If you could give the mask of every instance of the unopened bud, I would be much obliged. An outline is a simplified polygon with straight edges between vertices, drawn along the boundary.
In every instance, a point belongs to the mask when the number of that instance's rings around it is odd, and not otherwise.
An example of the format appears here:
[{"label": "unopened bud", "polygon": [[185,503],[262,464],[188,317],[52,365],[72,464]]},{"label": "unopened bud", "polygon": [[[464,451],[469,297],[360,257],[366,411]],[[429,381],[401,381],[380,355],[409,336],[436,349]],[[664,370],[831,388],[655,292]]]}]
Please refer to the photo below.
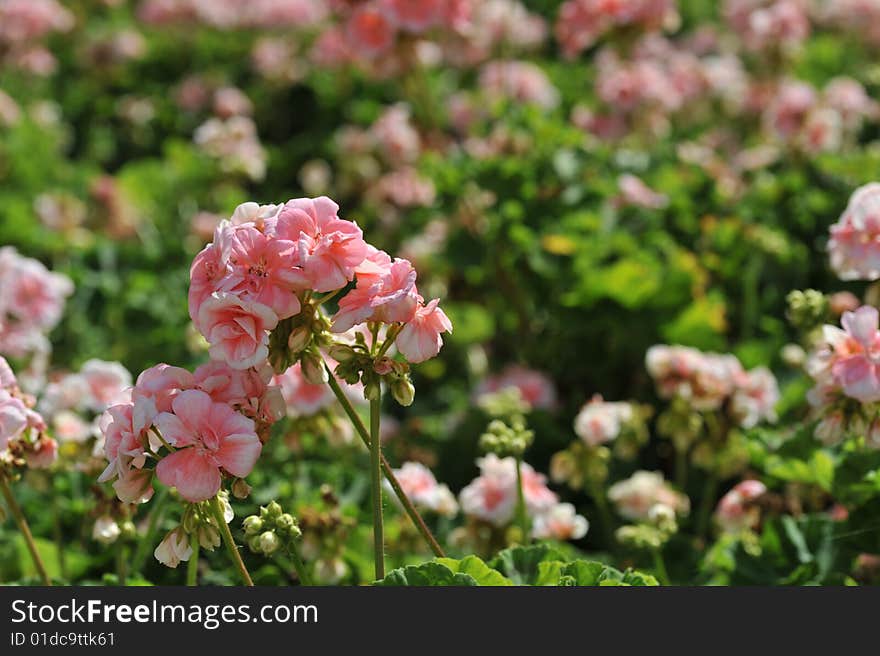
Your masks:
[{"label": "unopened bud", "polygon": [[263,520],[259,517],[255,515],[252,515],[245,518],[243,522],[243,528],[246,536],[255,536],[263,529]]},{"label": "unopened bud", "polygon": [[321,356],[314,352],[311,351],[303,353],[301,360],[301,370],[304,377],[309,383],[316,385],[322,385],[327,383],[328,379],[327,373]]},{"label": "unopened bud", "polygon": [[329,356],[338,362],[341,363],[347,362],[355,358],[357,354],[353,348],[346,344],[334,344],[328,348],[328,352]]},{"label": "unopened bud", "polygon": [[266,506],[260,509],[266,513],[266,517],[274,521],[283,513],[283,509],[277,502],[273,500]]},{"label": "unopened bud", "polygon": [[273,554],[280,546],[280,542],[277,535],[274,531],[266,531],[259,536],[259,550],[264,554],[268,556]]},{"label": "unopened bud", "polygon": [[252,488],[244,479],[239,478],[234,481],[231,489],[233,496],[238,499],[246,499],[250,495]]},{"label": "unopened bud", "polygon": [[288,347],[292,355],[298,354],[308,347],[312,337],[312,333],[309,326],[301,325],[292,330],[288,338]]},{"label": "unopened bud", "polygon": [[413,403],[415,392],[414,386],[408,377],[402,377],[392,380],[391,387],[392,395],[399,404],[403,406],[409,406]]},{"label": "unopened bud", "polygon": [[365,381],[364,386],[364,396],[367,401],[374,401],[381,398],[381,385],[379,381],[371,378],[369,381]]}]

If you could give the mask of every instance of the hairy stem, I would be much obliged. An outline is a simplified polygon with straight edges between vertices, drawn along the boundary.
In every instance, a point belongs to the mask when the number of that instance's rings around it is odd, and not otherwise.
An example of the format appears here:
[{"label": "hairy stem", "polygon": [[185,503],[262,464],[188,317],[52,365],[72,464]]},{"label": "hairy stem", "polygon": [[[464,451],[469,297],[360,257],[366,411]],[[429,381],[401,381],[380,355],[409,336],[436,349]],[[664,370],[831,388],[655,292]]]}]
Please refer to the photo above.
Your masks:
[{"label": "hairy stem", "polygon": [[197,533],[195,533],[190,536],[190,541],[192,553],[188,562],[187,567],[186,585],[189,587],[193,587],[197,585],[198,573],[198,567],[200,551],[200,544]]},{"label": "hairy stem", "polygon": [[385,574],[384,559],[384,532],[382,506],[381,464],[380,416],[381,408],[381,390],[378,398],[370,402],[370,455],[371,495],[373,510],[373,530],[375,573],[376,580],[383,579]]},{"label": "hairy stem", "polygon": [[248,571],[242,559],[237,546],[234,541],[233,537],[224,517],[223,507],[218,495],[210,502],[213,513],[229,556],[238,571],[241,578],[245,585],[252,587],[254,584]]},{"label": "hairy stem", "polygon": [[313,584],[309,576],[296,544],[291,542],[287,551],[299,579],[301,585],[310,586]]},{"label": "hairy stem", "polygon": [[51,586],[52,584],[44,564],[40,555],[37,550],[35,542],[27,521],[20,506],[15,499],[5,474],[0,473],[0,488],[11,513],[25,541],[26,545],[41,579],[46,586]]}]

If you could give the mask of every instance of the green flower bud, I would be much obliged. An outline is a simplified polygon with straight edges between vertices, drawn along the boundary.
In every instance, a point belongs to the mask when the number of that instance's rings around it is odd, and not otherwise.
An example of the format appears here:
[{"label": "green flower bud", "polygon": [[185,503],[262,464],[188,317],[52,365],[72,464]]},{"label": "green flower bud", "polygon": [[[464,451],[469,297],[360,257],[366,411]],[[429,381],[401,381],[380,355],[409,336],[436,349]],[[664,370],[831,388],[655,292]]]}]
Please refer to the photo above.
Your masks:
[{"label": "green flower bud", "polygon": [[262,519],[254,514],[245,518],[243,522],[243,528],[246,536],[254,536],[261,532],[264,523]]},{"label": "green flower bud", "polygon": [[395,399],[400,405],[405,407],[410,406],[413,402],[415,393],[415,389],[409,377],[402,377],[392,380],[391,387],[392,394]]},{"label": "green flower bud", "polygon": [[261,508],[261,515],[265,514],[264,519],[268,519],[274,522],[283,512],[282,507],[277,502],[273,500],[266,506]]},{"label": "green flower bud", "polygon": [[293,329],[289,335],[287,344],[290,352],[293,356],[298,354],[308,347],[312,337],[312,332],[309,326],[301,325]]},{"label": "green flower bud", "polygon": [[289,535],[291,530],[296,526],[296,520],[288,513],[283,513],[276,521],[275,526],[277,531],[282,535]]},{"label": "green flower bud", "polygon": [[328,355],[339,363],[345,363],[355,358],[357,355],[356,351],[350,346],[346,344],[334,344],[328,348]]},{"label": "green flower bud", "polygon": [[379,381],[371,378],[370,380],[364,382],[364,396],[366,400],[371,401],[377,400],[381,398],[381,385]]},{"label": "green flower bud", "polygon": [[271,555],[278,550],[281,545],[280,541],[274,531],[266,531],[259,536],[259,551],[268,556]]}]

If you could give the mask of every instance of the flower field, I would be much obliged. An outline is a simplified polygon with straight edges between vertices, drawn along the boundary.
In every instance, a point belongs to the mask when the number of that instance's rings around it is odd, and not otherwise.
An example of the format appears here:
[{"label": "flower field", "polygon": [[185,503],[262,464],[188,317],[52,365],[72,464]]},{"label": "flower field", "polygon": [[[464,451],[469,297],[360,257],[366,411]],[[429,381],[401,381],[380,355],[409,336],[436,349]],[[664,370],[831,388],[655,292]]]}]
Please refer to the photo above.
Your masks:
[{"label": "flower field", "polygon": [[529,585],[872,585],[880,578],[880,0],[0,0],[0,583],[16,585]]}]

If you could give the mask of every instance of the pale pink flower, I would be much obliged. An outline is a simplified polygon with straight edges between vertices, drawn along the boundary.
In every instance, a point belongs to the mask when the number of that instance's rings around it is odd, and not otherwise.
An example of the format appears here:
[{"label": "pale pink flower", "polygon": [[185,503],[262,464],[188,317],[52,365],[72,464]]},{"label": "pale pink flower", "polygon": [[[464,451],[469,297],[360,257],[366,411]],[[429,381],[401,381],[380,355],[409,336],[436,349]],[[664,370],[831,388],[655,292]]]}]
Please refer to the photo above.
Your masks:
[{"label": "pale pink flower", "polygon": [[489,377],[480,384],[475,393],[476,399],[488,394],[493,394],[506,389],[514,388],[518,390],[522,399],[533,409],[551,409],[555,407],[557,402],[557,395],[555,387],[551,379],[544,373],[516,365],[510,365],[497,375]]},{"label": "pale pink flower", "polygon": [[87,440],[92,434],[93,427],[85,421],[77,414],[68,410],[62,410],[56,414],[52,419],[52,433],[62,443],[70,442],[81,443]]},{"label": "pale pink flower", "polygon": [[431,471],[421,463],[413,462],[406,462],[398,469],[393,470],[402,489],[417,507],[435,512],[446,517],[453,517],[458,512],[458,505],[454,496],[446,485],[439,484]]},{"label": "pale pink flower", "polygon": [[842,216],[830,229],[831,238],[828,244],[832,268],[842,280],[874,280],[880,278],[880,183],[871,183],[855,189]]},{"label": "pale pink flower", "polygon": [[562,541],[582,539],[587,533],[590,524],[584,517],[576,513],[575,507],[569,503],[560,503],[535,516],[532,525],[532,536],[536,539],[550,539]]},{"label": "pale pink flower", "polygon": [[843,394],[864,403],[880,401],[880,331],[878,331],[878,310],[870,306],[863,306],[854,312],[844,312],[841,321],[842,329],[827,325],[823,329],[824,347],[812,356],[808,364],[808,372],[821,385],[827,381],[839,386]]},{"label": "pale pink flower", "polygon": [[596,395],[588,403],[583,406],[574,421],[574,430],[584,443],[590,446],[597,446],[611,442],[618,437],[624,425],[633,419],[633,408],[630,403],[620,402],[605,402],[600,395]]},{"label": "pale pink flower", "polygon": [[0,356],[0,388],[9,390],[17,386],[17,380],[13,371],[7,360],[4,357]]},{"label": "pale pink flower", "polygon": [[452,324],[445,313],[438,306],[439,300],[435,299],[418,308],[410,321],[405,324],[396,341],[397,349],[412,363],[420,363],[437,355],[443,344],[441,334],[445,332],[452,333]]},{"label": "pale pink flower", "polygon": [[307,381],[303,375],[300,363],[295,363],[282,374],[275,376],[273,380],[274,384],[280,386],[287,410],[287,414],[292,417],[310,416],[333,404],[335,400],[332,390],[325,384],[316,385]]},{"label": "pale pink flower", "polygon": [[156,473],[160,481],[169,486],[175,487],[184,498],[193,503],[209,499],[216,495],[221,485],[221,470],[237,477],[245,477],[250,473],[260,454],[262,446],[256,434],[253,421],[236,412],[226,404],[213,402],[208,394],[199,390],[187,390],[179,394],[172,403],[173,413],[161,413],[155,420],[155,425],[166,441],[177,449],[165,456],[156,467]]},{"label": "pale pink flower", "polygon": [[[504,526],[513,519],[517,500],[517,490],[516,461],[513,457],[501,458],[494,454],[489,454],[476,461],[482,473],[461,491],[459,499],[464,513],[490,523],[496,526]],[[522,463],[521,468],[526,509],[530,515],[536,515],[549,509],[558,502],[558,497],[546,486],[546,477],[537,473],[527,463]]]},{"label": "pale pink flower", "polygon": [[690,347],[657,345],[650,348],[646,355],[646,365],[649,373],[655,381],[660,396],[669,399],[677,396],[689,402],[696,410],[717,410],[734,391],[743,369],[736,357],[728,354],[704,353]]},{"label": "pale pink flower", "polygon": [[864,118],[877,118],[880,111],[877,104],[867,93],[863,85],[854,79],[846,77],[836,77],[829,81],[823,89],[823,95],[828,106],[836,111],[847,128],[853,129],[858,128]]},{"label": "pale pink flower", "polygon": [[741,426],[745,428],[751,428],[763,421],[776,421],[775,405],[781,400],[778,385],[775,377],[770,370],[765,367],[757,367],[745,373],[738,378],[736,389],[731,399],[731,412]]},{"label": "pale pink flower", "polygon": [[664,479],[660,472],[651,472],[642,470],[635,472],[630,478],[617,482],[608,489],[608,497],[615,506],[619,514],[628,520],[637,521],[648,520],[650,509],[659,504],[668,507],[678,514],[684,515],[688,513],[690,505],[687,496],[674,490]]},{"label": "pale pink flower", "polygon": [[334,291],[346,285],[353,278],[357,266],[361,264],[367,254],[367,246],[361,231],[355,223],[338,217],[338,204],[324,196],[313,199],[303,198],[288,201],[278,214],[274,237],[291,242],[294,247],[293,254],[303,276],[313,290],[320,292]]},{"label": "pale pink flower", "polygon": [[306,288],[308,283],[296,265],[295,247],[293,242],[272,238],[260,232],[257,228],[247,224],[235,227],[227,224],[229,233],[225,255],[231,269],[221,284],[223,290],[236,294],[239,298],[269,307],[281,320],[299,313],[301,306],[296,291]]},{"label": "pale pink flower", "polygon": [[192,554],[192,549],[189,537],[182,527],[177,527],[166,535],[154,551],[154,557],[160,562],[170,568],[176,568],[183,561],[188,561]]},{"label": "pale pink flower", "polygon": [[810,25],[806,2],[802,0],[726,0],[724,7],[725,18],[750,50],[761,50],[769,48],[791,49],[800,45],[810,34]]},{"label": "pale pink flower", "polygon": [[646,185],[642,180],[635,176],[630,174],[625,174],[618,177],[618,188],[620,192],[619,203],[624,206],[632,206],[650,209],[663,209],[668,203],[668,197],[664,194],[656,192]]},{"label": "pale pink flower", "polygon": [[754,502],[768,491],[766,486],[758,480],[746,480],[739,483],[721,498],[715,512],[715,520],[725,532],[737,532],[748,529],[755,529],[760,524],[761,510]]},{"label": "pale pink flower", "polygon": [[219,117],[224,119],[239,115],[249,116],[253,110],[253,104],[244,92],[235,87],[223,87],[218,89],[214,92],[213,107],[214,113]]},{"label": "pale pink flower", "polygon": [[0,310],[4,310],[21,322],[32,326],[41,331],[47,331],[54,327],[60,319],[64,308],[64,299],[73,293],[73,285],[68,277],[49,271],[43,264],[36,260],[22,257],[11,247],[5,247],[0,250],[0,277],[4,290],[4,296],[0,301]]},{"label": "pale pink flower", "polygon": [[394,24],[410,32],[421,33],[436,25],[442,20],[447,0],[381,0],[380,4]]},{"label": "pale pink flower", "polygon": [[376,144],[388,162],[392,165],[413,162],[418,156],[421,150],[421,139],[418,132],[411,122],[410,111],[409,107],[403,103],[398,103],[387,107],[370,127],[368,135]]},{"label": "pale pink flower", "polygon": [[[192,373],[182,368],[161,363],[142,371],[136,381],[132,394],[132,399],[143,412],[148,412],[148,408],[152,408],[154,413],[159,412],[170,412],[173,399],[182,391],[195,387],[195,380]],[[153,417],[149,415],[144,421],[150,423]]]},{"label": "pale pink flower", "polygon": [[25,451],[25,459],[28,467],[35,469],[47,469],[57,460],[58,452],[58,442],[54,439],[42,435],[38,440],[33,443],[29,449]]},{"label": "pale pink flower", "polygon": [[143,468],[146,461],[148,440],[147,433],[154,413],[144,411],[142,402],[137,402],[111,406],[103,416],[100,424],[104,439],[104,451],[109,464],[97,480],[101,482],[117,479],[113,486],[121,500],[128,503],[143,503],[152,496],[153,490],[151,482],[152,472]]},{"label": "pale pink flower", "polygon": [[346,27],[346,34],[349,40],[351,49],[358,54],[368,58],[376,57],[388,51],[393,45],[395,38],[394,28],[386,12],[378,5],[367,3],[358,7],[349,18]]},{"label": "pale pink flower", "polygon": [[86,382],[91,393],[91,409],[97,412],[102,412],[110,405],[124,401],[124,391],[132,385],[132,375],[120,362],[112,362],[96,359],[90,359],[84,363],[80,370],[80,375]]},{"label": "pale pink flower", "polygon": [[217,403],[225,403],[232,406],[240,406],[245,405],[254,399],[259,399],[266,393],[269,379],[272,375],[271,368],[267,365],[261,368],[233,369],[226,362],[218,361],[212,361],[198,367],[193,374],[194,387],[206,393]]},{"label": "pale pink flower", "polygon": [[28,426],[28,420],[27,409],[23,402],[18,398],[13,396],[5,389],[0,389],[0,451],[6,448],[9,441],[15,439],[21,435]]},{"label": "pale pink flower", "polygon": [[343,333],[358,324],[368,321],[376,321],[386,323],[407,322],[412,319],[423,299],[419,296],[415,285],[416,273],[409,261],[401,259],[392,260],[388,254],[369,246],[367,257],[356,270],[357,278],[357,286],[339,301],[339,310],[334,316],[331,330],[335,333]]},{"label": "pale pink flower", "polygon": [[252,301],[246,301],[232,294],[221,292],[216,292],[200,306],[197,325],[211,345],[209,352],[212,358],[225,361],[234,369],[246,369],[261,363],[268,357],[268,331],[274,329],[278,321],[278,316],[268,306]]},{"label": "pale pink flower", "polygon": [[533,104],[545,109],[551,109],[557,106],[559,102],[559,93],[541,68],[531,62],[519,61],[494,61],[485,65],[480,73],[479,84],[482,90],[491,98],[501,98],[524,103]]},{"label": "pale pink flower", "polygon": [[224,235],[219,226],[215,233],[215,242],[208,245],[194,258],[190,271],[190,286],[188,294],[189,314],[193,322],[197,327],[199,313],[202,303],[209,298],[213,292],[221,290],[221,283],[226,277],[230,270],[230,266],[223,253],[223,241],[217,241]]}]

